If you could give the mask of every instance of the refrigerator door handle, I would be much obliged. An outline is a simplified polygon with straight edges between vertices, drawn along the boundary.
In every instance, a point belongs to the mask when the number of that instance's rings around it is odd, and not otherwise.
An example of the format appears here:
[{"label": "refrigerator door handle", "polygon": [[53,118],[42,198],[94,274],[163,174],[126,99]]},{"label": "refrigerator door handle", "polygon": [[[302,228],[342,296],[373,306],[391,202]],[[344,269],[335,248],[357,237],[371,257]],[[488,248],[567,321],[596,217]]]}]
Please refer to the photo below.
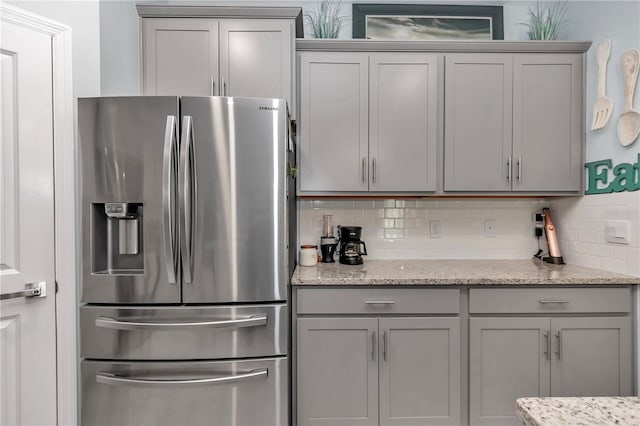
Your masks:
[{"label": "refrigerator door handle", "polygon": [[193,215],[195,211],[196,195],[197,191],[195,175],[195,165],[193,147],[193,137],[192,116],[184,116],[183,119],[180,155],[180,161],[179,176],[181,197],[180,198],[180,230],[181,242],[182,264],[183,274],[185,283],[191,283],[193,280],[192,274],[193,270],[192,258],[193,240],[195,233],[195,221]]},{"label": "refrigerator door handle", "polygon": [[245,373],[219,377],[205,377],[189,379],[154,379],[118,376],[113,373],[105,372],[98,372],[96,376],[96,381],[103,384],[110,385],[138,386],[151,387],[165,387],[191,385],[206,385],[229,384],[251,379],[264,378],[268,378],[268,369],[264,368],[249,371]]},{"label": "refrigerator door handle", "polygon": [[208,328],[237,328],[261,326],[267,324],[267,315],[256,315],[243,318],[208,321],[186,322],[154,322],[124,321],[106,317],[97,317],[94,324],[98,327],[120,330],[177,330],[187,327]]},{"label": "refrigerator door handle", "polygon": [[176,273],[177,256],[176,243],[176,224],[173,215],[175,200],[175,185],[174,185],[177,166],[176,116],[167,115],[165,134],[163,158],[163,181],[162,198],[165,259],[167,274],[169,283],[173,284],[177,282]]}]

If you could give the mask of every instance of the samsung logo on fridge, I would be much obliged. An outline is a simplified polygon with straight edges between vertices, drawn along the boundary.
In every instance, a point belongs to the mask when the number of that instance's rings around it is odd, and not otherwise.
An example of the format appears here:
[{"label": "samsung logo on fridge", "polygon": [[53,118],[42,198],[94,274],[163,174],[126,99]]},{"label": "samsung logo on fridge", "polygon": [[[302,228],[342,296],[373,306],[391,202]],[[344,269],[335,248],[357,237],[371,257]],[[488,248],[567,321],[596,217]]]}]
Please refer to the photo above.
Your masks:
[{"label": "samsung logo on fridge", "polygon": [[260,106],[259,109],[260,110],[277,111],[278,109],[278,107],[264,106]]}]

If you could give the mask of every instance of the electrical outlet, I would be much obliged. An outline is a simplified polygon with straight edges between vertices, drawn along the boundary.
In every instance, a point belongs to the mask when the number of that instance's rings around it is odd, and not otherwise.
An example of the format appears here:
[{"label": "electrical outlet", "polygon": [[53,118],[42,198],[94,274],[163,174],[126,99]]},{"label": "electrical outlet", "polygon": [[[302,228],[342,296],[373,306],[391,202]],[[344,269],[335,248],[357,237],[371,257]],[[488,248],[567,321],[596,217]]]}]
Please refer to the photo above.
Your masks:
[{"label": "electrical outlet", "polygon": [[441,222],[438,220],[431,220],[430,223],[430,237],[433,238],[440,238],[441,236]]},{"label": "electrical outlet", "polygon": [[497,235],[496,232],[496,220],[485,220],[484,225],[484,231],[485,237],[494,237]]}]

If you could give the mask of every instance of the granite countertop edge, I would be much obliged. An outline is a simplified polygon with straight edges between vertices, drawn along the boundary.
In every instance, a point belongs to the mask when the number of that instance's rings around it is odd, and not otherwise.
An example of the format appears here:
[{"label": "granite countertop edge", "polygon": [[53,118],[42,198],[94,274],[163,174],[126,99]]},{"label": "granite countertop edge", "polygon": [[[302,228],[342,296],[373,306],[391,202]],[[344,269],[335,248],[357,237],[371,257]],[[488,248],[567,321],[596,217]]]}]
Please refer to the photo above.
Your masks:
[{"label": "granite countertop edge", "polygon": [[552,265],[536,260],[370,260],[361,265],[320,264],[310,267],[297,266],[291,280],[291,286],[392,286],[396,285],[411,286],[490,286],[494,285],[517,286],[574,285],[640,285],[640,277],[626,275],[575,265]]},{"label": "granite countertop edge", "polygon": [[580,425],[640,425],[640,397],[634,396],[626,397],[613,396],[609,397],[528,397],[516,399],[515,414],[525,426],[536,426],[565,424]]}]

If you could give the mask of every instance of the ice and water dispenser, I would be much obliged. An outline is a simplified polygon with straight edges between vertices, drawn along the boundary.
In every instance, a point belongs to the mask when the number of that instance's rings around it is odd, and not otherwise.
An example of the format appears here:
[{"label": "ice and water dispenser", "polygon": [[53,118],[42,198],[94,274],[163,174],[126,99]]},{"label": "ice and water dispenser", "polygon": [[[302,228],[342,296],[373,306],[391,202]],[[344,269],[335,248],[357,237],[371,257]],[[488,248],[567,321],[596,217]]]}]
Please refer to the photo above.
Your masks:
[{"label": "ice and water dispenser", "polygon": [[143,219],[143,204],[127,202],[109,202],[107,203],[94,203],[92,211],[92,222],[93,274],[127,274],[144,274]]}]

